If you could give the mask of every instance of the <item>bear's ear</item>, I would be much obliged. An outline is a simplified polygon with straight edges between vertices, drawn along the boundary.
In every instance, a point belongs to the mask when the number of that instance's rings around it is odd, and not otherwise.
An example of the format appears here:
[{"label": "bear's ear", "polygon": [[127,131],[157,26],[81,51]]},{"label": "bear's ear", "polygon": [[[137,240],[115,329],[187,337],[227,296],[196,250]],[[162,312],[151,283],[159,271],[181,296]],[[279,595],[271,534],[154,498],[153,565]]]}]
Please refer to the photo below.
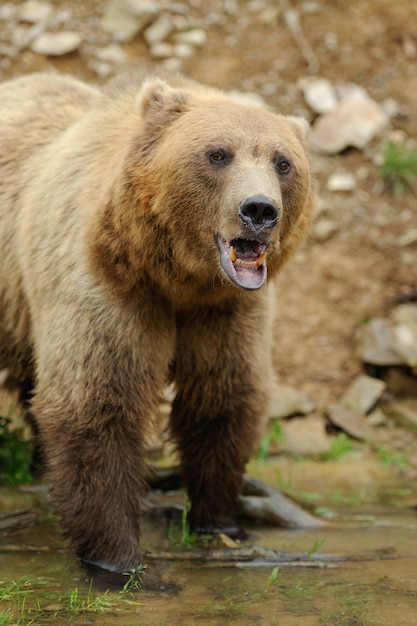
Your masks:
[{"label": "bear's ear", "polygon": [[285,116],[287,121],[288,121],[295,132],[297,136],[303,143],[306,142],[308,136],[310,131],[310,127],[309,123],[305,119],[301,117],[289,116]]},{"label": "bear's ear", "polygon": [[139,112],[142,118],[150,122],[157,122],[159,126],[164,125],[163,122],[168,123],[175,117],[189,108],[190,94],[186,90],[178,88],[174,88],[169,85],[162,79],[157,78],[155,79],[149,79],[144,82],[137,96],[136,101]]}]

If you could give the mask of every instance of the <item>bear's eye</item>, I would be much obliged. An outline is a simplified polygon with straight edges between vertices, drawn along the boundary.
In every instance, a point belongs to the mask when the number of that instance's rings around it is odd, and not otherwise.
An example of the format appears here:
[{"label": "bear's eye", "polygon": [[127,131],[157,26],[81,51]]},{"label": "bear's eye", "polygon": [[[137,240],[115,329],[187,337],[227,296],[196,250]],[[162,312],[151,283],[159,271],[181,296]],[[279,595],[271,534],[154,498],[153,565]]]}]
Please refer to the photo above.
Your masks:
[{"label": "bear's eye", "polygon": [[275,163],[277,171],[282,174],[287,174],[289,173],[291,169],[291,165],[289,161],[287,159],[283,158],[277,158]]},{"label": "bear's eye", "polygon": [[226,151],[222,149],[219,149],[209,153],[208,157],[210,161],[211,162],[219,165],[228,163],[230,160],[230,156]]}]

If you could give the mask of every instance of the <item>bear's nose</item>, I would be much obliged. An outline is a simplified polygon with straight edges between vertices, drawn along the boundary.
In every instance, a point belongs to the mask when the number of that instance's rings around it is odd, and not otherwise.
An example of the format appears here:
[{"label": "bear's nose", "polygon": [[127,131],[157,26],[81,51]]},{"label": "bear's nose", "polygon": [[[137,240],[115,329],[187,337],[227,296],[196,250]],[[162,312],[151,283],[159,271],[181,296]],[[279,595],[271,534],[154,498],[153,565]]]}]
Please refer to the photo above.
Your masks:
[{"label": "bear's nose", "polygon": [[258,233],[263,230],[275,226],[279,219],[279,209],[273,201],[262,195],[255,195],[247,198],[239,204],[238,208],[239,216],[244,223],[252,228]]}]

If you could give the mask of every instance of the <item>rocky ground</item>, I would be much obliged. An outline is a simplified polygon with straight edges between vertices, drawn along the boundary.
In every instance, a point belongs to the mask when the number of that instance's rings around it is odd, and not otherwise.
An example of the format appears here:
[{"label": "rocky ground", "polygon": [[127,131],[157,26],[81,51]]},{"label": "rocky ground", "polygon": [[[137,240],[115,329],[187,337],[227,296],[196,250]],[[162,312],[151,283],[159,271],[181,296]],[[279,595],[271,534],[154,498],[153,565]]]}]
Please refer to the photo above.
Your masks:
[{"label": "rocky ground", "polygon": [[[109,4],[95,0],[77,1],[15,0],[0,5],[0,80],[45,68],[68,72],[95,83],[103,83],[128,64],[145,63],[182,71],[194,78],[242,94],[285,114],[304,115],[312,124],[312,164],[317,177],[320,201],[310,237],[280,278],[276,307],[276,364],[280,382],[297,390],[296,405],[289,413],[310,413],[299,428],[297,420],[285,421],[284,430],[298,428],[293,447],[303,440],[301,452],[306,452],[315,432],[319,440],[311,453],[328,448],[329,416],[334,425],[358,438],[384,442],[406,451],[417,468],[416,313],[412,307],[417,298],[417,215],[415,194],[394,192],[379,176],[387,142],[417,150],[417,6],[413,0],[389,1],[353,0],[348,4],[339,0],[225,0],[174,2],[159,0],[115,0]],[[358,331],[368,328],[367,321],[382,317],[383,322],[371,325],[372,335],[388,337],[388,343],[369,346],[370,335],[358,350]],[[357,378],[364,371],[385,379],[377,389],[370,379]],[[353,382],[365,390],[361,396],[356,386],[345,396]],[[376,402],[384,411],[370,414]],[[275,404],[273,415],[282,410]]]}]

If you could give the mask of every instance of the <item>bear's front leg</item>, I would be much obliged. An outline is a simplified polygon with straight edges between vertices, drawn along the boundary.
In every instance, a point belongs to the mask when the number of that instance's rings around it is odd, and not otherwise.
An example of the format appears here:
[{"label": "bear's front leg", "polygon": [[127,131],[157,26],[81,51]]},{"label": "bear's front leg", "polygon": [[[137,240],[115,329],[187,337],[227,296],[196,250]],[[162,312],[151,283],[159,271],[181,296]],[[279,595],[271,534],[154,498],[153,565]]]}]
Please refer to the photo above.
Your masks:
[{"label": "bear's front leg", "polygon": [[95,310],[90,313],[84,305],[84,311],[76,311],[60,324],[60,316],[50,315],[46,344],[38,343],[36,354],[37,378],[33,407],[43,439],[51,484],[53,500],[74,550],[85,563],[113,572],[123,573],[142,565],[139,538],[140,497],[144,486],[144,448],[149,423],[156,414],[160,393],[167,376],[168,363],[172,358],[174,343],[174,327],[170,330],[169,321],[152,310],[146,318],[146,310],[137,309],[127,315],[106,312],[100,317]]},{"label": "bear's front leg", "polygon": [[[120,573],[135,569],[141,564],[141,554],[139,542],[139,527],[140,497],[143,487],[143,427],[138,419],[134,422],[116,406],[97,404],[94,408],[95,423],[85,426],[74,420],[75,409],[68,415],[61,407],[52,405],[47,397],[48,408],[39,411],[54,504],[61,517],[65,532],[76,554],[85,564]],[[52,409],[55,415],[49,420],[46,416]],[[39,398],[36,406],[41,407],[43,400]]]},{"label": "bear's front leg", "polygon": [[204,533],[226,532],[233,535],[238,532],[235,521],[238,497],[242,484],[245,466],[257,441],[268,400],[269,383],[271,372],[271,344],[269,340],[270,325],[266,311],[250,299],[248,303],[234,303],[228,308],[205,308],[181,317],[178,322],[178,349],[175,365],[175,377],[177,392],[172,411],[172,430],[180,453],[183,476],[191,503],[190,521],[193,528]]}]

